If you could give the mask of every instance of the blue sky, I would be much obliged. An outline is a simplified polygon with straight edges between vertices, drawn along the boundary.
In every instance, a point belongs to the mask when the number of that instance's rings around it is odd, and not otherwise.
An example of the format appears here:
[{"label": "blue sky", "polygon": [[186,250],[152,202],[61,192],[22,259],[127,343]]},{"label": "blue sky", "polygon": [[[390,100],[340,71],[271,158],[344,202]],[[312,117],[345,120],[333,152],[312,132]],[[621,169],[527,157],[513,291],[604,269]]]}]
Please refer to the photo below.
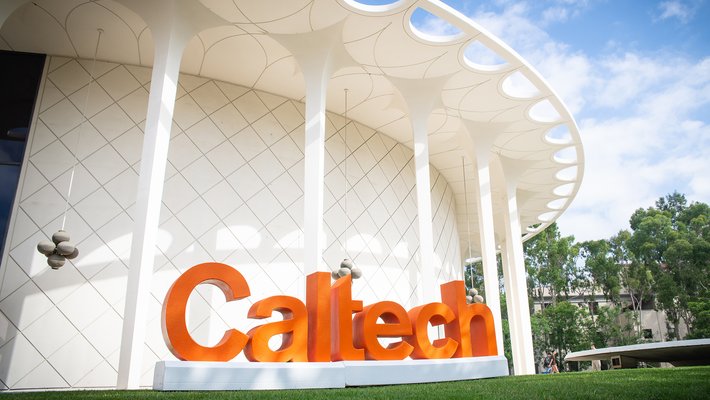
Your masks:
[{"label": "blue sky", "polygon": [[[675,190],[685,194],[689,200],[710,203],[710,0],[540,0],[518,1],[506,0],[476,1],[444,0],[501,38],[531,63],[548,81],[569,107],[579,125],[585,151],[585,175],[580,191],[570,207],[558,221],[563,234],[575,236],[577,240],[608,238],[622,229],[628,229],[628,220],[634,209],[652,206],[656,199]],[[444,34],[448,28],[422,13],[419,28]]]}]

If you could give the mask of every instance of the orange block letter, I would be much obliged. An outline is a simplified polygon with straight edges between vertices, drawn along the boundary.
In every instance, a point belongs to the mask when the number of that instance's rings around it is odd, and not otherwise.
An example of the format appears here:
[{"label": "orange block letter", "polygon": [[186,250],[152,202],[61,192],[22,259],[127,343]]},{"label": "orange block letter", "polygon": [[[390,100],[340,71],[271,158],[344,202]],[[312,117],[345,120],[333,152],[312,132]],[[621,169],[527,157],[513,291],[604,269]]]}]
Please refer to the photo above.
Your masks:
[{"label": "orange block letter", "polygon": [[308,312],[308,360],[312,362],[330,362],[331,333],[330,287],[331,275],[325,272],[316,272],[307,276],[306,301],[306,305]]},{"label": "orange block letter", "polygon": [[[405,358],[412,352],[413,347],[404,341],[389,344],[387,348],[381,347],[377,337],[400,337],[412,334],[412,330],[406,310],[400,305],[391,301],[383,301],[365,307],[363,311],[355,314],[355,344],[360,347],[364,347],[366,360],[400,360]],[[385,324],[377,324],[378,318],[382,318]]]},{"label": "orange block letter", "polygon": [[[269,323],[251,329],[248,333],[250,338],[245,350],[245,355],[250,361],[269,362],[285,362],[294,361],[303,362],[308,361],[307,355],[308,335],[308,317],[305,305],[298,299],[287,296],[273,296],[257,302],[253,304],[248,313],[248,318],[261,319],[270,317],[273,311],[280,312],[283,316],[283,320]],[[268,345],[271,336],[282,335],[282,343],[279,349],[273,352]]]},{"label": "orange block letter", "polygon": [[412,359],[446,359],[451,358],[457,348],[458,344],[456,341],[450,338],[436,339],[432,344],[429,339],[428,334],[428,328],[429,322],[434,326],[451,323],[455,318],[454,312],[446,304],[438,303],[431,303],[413,308],[408,313],[411,323],[413,335],[404,338],[408,343],[413,346]]},{"label": "orange block letter", "polygon": [[219,288],[224,294],[227,302],[244,298],[250,295],[249,287],[241,273],[227,265],[219,263],[204,263],[192,267],[180,276],[173,284],[167,293],[162,310],[162,330],[165,341],[169,349],[178,359],[188,361],[229,361],[238,355],[242,351],[249,337],[235,329],[227,330],[217,346],[212,347],[201,346],[193,340],[187,328],[185,315],[188,298],[195,287],[202,283],[211,284]]},{"label": "orange block letter", "polygon": [[356,348],[353,343],[353,328],[352,313],[362,311],[363,306],[361,301],[352,299],[351,291],[352,287],[351,275],[348,275],[337,280],[331,289],[331,332],[332,336],[331,347],[331,361],[354,360],[364,360],[364,350],[361,348]]},{"label": "orange block letter", "polygon": [[441,285],[441,291],[442,301],[451,308],[456,316],[455,320],[445,325],[446,336],[459,342],[459,346],[454,354],[456,358],[464,357],[497,355],[497,350],[494,323],[492,314],[489,308],[483,304],[466,304],[465,293],[465,287],[463,281],[453,281]]}]

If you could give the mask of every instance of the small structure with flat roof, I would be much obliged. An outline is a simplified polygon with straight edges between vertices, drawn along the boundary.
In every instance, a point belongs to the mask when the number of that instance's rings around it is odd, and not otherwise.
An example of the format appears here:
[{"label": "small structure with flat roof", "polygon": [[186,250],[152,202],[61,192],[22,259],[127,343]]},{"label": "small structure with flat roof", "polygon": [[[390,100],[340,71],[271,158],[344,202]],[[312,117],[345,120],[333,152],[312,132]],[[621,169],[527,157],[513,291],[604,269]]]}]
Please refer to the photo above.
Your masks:
[{"label": "small structure with flat roof", "polygon": [[635,368],[639,362],[666,362],[678,366],[703,365],[710,365],[710,339],[695,339],[667,342],[648,343],[588,350],[569,353],[565,358],[565,362],[576,361],[588,361],[606,359],[611,360],[612,368]]}]

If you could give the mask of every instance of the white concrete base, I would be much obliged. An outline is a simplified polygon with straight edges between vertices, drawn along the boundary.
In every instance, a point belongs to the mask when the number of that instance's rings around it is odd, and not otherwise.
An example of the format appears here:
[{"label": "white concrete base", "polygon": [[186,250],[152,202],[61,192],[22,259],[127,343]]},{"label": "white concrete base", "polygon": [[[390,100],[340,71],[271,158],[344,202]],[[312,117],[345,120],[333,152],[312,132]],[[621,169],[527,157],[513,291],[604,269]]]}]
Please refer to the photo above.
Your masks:
[{"label": "white concrete base", "polygon": [[504,376],[508,375],[507,360],[502,356],[425,360],[375,361],[343,361],[345,373],[345,386],[363,386],[420,383],[465,380]]},{"label": "white concrete base", "polygon": [[287,389],[324,388],[345,387],[345,375],[342,363],[262,363],[240,362],[198,362],[176,361],[161,361],[156,363],[153,385],[154,390],[264,390]]},{"label": "white concrete base", "polygon": [[435,382],[476,379],[508,375],[507,360],[501,356],[457,359],[429,360],[375,361],[358,361],[311,363],[273,363],[161,361],[156,364],[153,388],[157,390],[264,390],[320,388],[342,388],[349,386],[382,385]]}]

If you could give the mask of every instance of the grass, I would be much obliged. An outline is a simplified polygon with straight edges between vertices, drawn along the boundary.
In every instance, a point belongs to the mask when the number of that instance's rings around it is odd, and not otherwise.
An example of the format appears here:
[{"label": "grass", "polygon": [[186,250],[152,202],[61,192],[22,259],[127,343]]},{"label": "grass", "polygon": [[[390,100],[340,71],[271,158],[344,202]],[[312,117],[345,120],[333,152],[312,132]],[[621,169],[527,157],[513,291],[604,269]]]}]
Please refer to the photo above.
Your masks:
[{"label": "grass", "polygon": [[5,394],[6,398],[14,400],[53,399],[157,399],[161,400],[184,399],[286,399],[331,400],[357,398],[370,400],[383,399],[468,399],[504,400],[525,399],[704,399],[710,398],[710,366],[658,369],[635,369],[594,372],[567,373],[552,375],[517,376],[468,381],[424,384],[367,387],[321,390],[208,392],[103,391],[17,392]]}]

